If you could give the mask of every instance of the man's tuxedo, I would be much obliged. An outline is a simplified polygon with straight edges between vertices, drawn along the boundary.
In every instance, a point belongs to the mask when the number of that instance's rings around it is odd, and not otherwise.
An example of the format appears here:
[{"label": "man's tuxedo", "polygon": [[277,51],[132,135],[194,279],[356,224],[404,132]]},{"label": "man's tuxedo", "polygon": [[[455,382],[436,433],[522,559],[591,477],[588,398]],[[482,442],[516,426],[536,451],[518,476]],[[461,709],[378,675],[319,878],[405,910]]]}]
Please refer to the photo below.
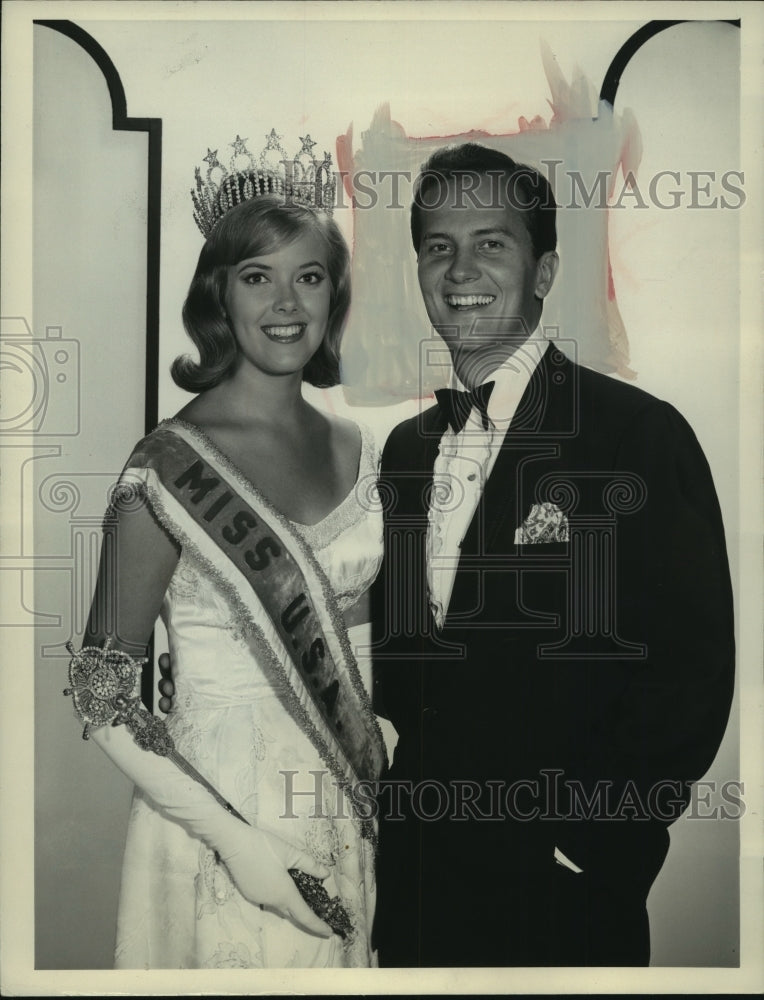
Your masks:
[{"label": "man's tuxedo", "polygon": [[[646,964],[650,955],[645,900],[668,849],[668,827],[689,801],[690,787],[710,766],[724,731],[732,693],[734,656],[731,591],[720,512],[707,463],[690,427],[673,408],[640,390],[577,366],[552,346],[543,356],[518,407],[464,542],[445,626],[438,632],[428,606],[425,555],[429,490],[445,418],[438,405],[395,428],[384,449],[380,487],[386,510],[386,558],[373,595],[376,707],[399,731],[399,742],[381,794],[376,937],[382,965],[491,965]],[[567,540],[516,545],[517,531],[531,517],[550,512],[568,524]],[[554,861],[556,849],[582,873]]]}]

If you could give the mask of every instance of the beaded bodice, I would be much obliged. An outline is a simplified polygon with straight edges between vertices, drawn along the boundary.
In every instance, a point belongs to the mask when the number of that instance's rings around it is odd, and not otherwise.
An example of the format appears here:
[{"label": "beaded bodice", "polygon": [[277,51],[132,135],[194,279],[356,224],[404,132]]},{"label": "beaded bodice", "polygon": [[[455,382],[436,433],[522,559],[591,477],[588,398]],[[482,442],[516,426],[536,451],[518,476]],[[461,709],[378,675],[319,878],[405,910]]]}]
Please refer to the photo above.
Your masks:
[{"label": "beaded bodice", "polygon": [[[247,622],[242,620],[230,600],[225,586],[210,567],[199,564],[192,552],[184,549],[169,585],[162,610],[178,675],[178,701],[186,707],[204,705],[211,708],[270,695],[269,685],[252,654]],[[377,453],[373,435],[368,429],[362,427],[362,449],[355,486],[338,506],[317,524],[310,526],[290,522],[292,527],[309,545],[336,594],[340,611],[349,609],[370,586],[377,574],[382,558],[382,516],[376,489]],[[212,648],[226,660],[225,684],[221,687],[218,671],[210,668],[209,654]]]},{"label": "beaded bodice", "polygon": [[333,587],[342,611],[352,606],[369,587],[377,575],[382,560],[382,514],[376,487],[378,457],[373,436],[368,428],[361,426],[362,446],[357,479],[354,487],[342,502],[319,523],[309,526],[292,522],[293,526],[311,547],[320,565]]}]

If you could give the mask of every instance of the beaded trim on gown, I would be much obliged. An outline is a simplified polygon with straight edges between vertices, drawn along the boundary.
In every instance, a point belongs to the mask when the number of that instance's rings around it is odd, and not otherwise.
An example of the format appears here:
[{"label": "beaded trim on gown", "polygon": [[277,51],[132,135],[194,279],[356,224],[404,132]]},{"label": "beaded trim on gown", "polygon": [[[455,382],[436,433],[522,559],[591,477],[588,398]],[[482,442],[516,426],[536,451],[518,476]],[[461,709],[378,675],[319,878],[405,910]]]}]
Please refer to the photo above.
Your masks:
[{"label": "beaded trim on gown", "polygon": [[[331,871],[325,885],[331,897],[339,894],[356,930],[345,942],[334,934],[329,940],[306,933],[287,920],[248,902],[237,890],[226,869],[207,845],[167,818],[136,789],[129,822],[118,913],[116,968],[208,968],[365,967],[377,964],[370,942],[375,896],[373,848],[310,739],[291,718],[258,663],[245,626],[216,580],[184,549],[161,607],[175,672],[176,697],[167,723],[179,751],[251,822],[299,846]],[[316,526],[291,525],[307,542],[336,593],[341,611],[351,607],[376,577],[382,554],[382,519],[374,488],[378,458],[371,433],[364,427],[357,485],[340,505]],[[358,626],[348,632],[353,648],[370,645],[369,626]],[[366,689],[371,690],[368,659],[357,657]]]}]

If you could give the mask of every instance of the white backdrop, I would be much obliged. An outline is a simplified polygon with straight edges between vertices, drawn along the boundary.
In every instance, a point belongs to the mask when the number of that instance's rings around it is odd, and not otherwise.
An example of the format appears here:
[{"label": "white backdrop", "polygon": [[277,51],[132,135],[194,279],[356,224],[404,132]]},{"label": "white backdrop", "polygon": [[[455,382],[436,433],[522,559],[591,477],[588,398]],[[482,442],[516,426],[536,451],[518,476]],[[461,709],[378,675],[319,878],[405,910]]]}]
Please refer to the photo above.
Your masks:
[{"label": "white backdrop", "polygon": [[[249,137],[253,152],[274,124],[290,150],[307,130],[328,151],[352,122],[357,140],[383,102],[410,136],[448,136],[472,129],[501,134],[516,130],[518,117],[552,116],[539,46],[546,42],[568,81],[580,75],[597,91],[618,47],[648,18],[642,7],[610,4],[611,20],[595,4],[559,9],[504,5],[305,5],[255,4],[209,7],[133,5],[127,18],[125,5],[50,6],[38,16],[71,17],[104,47],[121,75],[130,115],[163,119],[159,416],[171,415],[186,399],[165,374],[172,359],[186,348],[179,312],[202,241],[190,213],[189,187],[206,148],[222,147],[237,134]],[[98,69],[69,41],[38,27],[37,95],[35,140],[50,158],[37,164],[36,233],[33,313],[24,283],[4,299],[3,316],[27,316],[36,338],[56,324],[88,346],[82,362],[82,425],[60,454],[68,471],[87,475],[116,473],[142,427],[142,318],[143,136],[109,135],[110,104]],[[639,386],[672,402],[692,423],[712,467],[725,518],[738,609],[745,597],[740,590],[740,396],[741,338],[738,210],[687,208],[687,195],[681,208],[629,207],[611,213],[610,248],[615,287]],[[45,570],[37,573],[32,608],[60,618],[35,630],[46,659],[37,669],[37,968],[108,968],[121,846],[129,790],[89,746],[84,754],[60,694],[66,661],[49,648],[71,636],[73,590]],[[628,66],[618,93],[615,110],[632,109],[645,149],[637,177],[644,191],[658,170],[679,171],[683,190],[690,189],[689,171],[739,171],[739,37],[735,28],[687,24],[648,41]],[[738,831],[735,823],[682,820],[673,829],[674,847],[649,899],[656,966],[735,966],[738,961]],[[340,388],[316,395],[319,402],[371,422],[380,440],[416,403],[359,410],[348,405]],[[721,781],[739,778],[737,703],[725,741],[708,778]],[[93,162],[119,175],[123,200],[105,211],[97,198],[110,188]],[[355,308],[346,341],[371,335]],[[335,215],[348,240],[353,238],[353,214],[348,208]],[[704,16],[735,17],[735,5],[711,5]],[[54,530],[45,503],[35,540]],[[33,487],[37,496],[49,471],[39,461]],[[58,175],[44,167],[59,151],[64,164]],[[76,122],[92,116],[79,146]],[[554,972],[533,981],[552,989]],[[90,186],[71,183],[82,168]],[[674,16],[692,17],[692,8],[684,5]],[[56,213],[56,196],[70,211]],[[430,336],[422,310],[422,338]],[[70,530],[72,511],[59,524]],[[79,217],[89,223],[73,233]]]}]

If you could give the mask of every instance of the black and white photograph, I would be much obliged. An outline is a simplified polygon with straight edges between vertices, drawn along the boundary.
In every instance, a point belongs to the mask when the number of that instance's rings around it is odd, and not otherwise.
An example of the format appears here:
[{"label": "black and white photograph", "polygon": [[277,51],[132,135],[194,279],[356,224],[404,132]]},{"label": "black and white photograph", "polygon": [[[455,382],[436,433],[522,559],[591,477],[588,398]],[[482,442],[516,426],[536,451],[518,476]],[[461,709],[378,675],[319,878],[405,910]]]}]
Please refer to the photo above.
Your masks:
[{"label": "black and white photograph", "polygon": [[14,2],[3,4],[3,126],[0,458],[2,481],[2,990],[6,996],[109,994],[759,993],[763,986],[761,579],[761,8],[740,3],[288,2]]}]

